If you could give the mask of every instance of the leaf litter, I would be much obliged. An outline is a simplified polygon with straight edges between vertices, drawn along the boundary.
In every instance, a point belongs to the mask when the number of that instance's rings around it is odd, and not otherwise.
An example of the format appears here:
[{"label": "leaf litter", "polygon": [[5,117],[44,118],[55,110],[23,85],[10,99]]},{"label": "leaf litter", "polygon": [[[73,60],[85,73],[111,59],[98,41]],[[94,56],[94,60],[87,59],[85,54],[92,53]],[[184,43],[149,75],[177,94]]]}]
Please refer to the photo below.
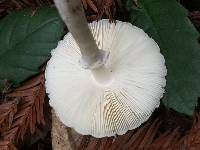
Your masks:
[{"label": "leaf litter", "polygon": [[[200,149],[200,110],[199,112],[200,105],[198,104],[193,116],[193,124],[191,120],[184,116],[178,116],[174,119],[174,115],[166,116],[173,118],[175,123],[176,124],[170,123],[166,126],[166,121],[163,121],[163,116],[155,115],[138,129],[130,131],[124,135],[114,137],[97,139],[90,136],[78,136],[81,138],[80,142],[76,143],[79,149],[134,149],[172,149],[192,149],[196,150]],[[0,144],[0,149],[11,150],[15,150],[19,142],[21,142],[28,133],[34,134],[37,128],[37,124],[45,125],[44,108],[45,95],[44,82],[44,75],[42,71],[39,75],[25,82],[22,86],[7,94],[6,95],[6,100],[0,102],[0,133],[1,137]],[[112,21],[115,14],[116,1],[112,0],[82,0],[85,9],[93,12],[92,15],[88,15],[88,20],[98,20],[104,15]],[[0,2],[0,17],[8,13],[14,9],[21,9],[27,7],[31,7],[33,8],[44,4],[46,2],[39,1],[28,2],[15,0],[13,1],[8,1],[4,0]],[[198,29],[200,25],[199,18],[199,12],[193,12],[188,15]],[[47,3],[52,5],[52,1],[48,0]],[[183,122],[179,124],[176,122]]]}]

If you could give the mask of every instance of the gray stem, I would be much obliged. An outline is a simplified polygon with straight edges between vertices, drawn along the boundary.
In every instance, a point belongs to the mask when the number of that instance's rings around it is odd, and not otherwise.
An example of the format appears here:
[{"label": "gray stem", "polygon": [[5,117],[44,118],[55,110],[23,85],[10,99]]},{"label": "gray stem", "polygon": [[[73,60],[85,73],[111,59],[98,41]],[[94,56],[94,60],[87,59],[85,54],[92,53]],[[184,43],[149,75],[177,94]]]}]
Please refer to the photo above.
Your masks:
[{"label": "gray stem", "polygon": [[98,48],[91,33],[87,23],[86,17],[85,17],[83,8],[80,0],[54,0],[56,6],[61,16],[75,40],[79,47],[82,55],[82,57],[80,60],[81,65],[85,68],[94,69],[98,68],[104,64],[109,54],[106,52],[98,49]]}]

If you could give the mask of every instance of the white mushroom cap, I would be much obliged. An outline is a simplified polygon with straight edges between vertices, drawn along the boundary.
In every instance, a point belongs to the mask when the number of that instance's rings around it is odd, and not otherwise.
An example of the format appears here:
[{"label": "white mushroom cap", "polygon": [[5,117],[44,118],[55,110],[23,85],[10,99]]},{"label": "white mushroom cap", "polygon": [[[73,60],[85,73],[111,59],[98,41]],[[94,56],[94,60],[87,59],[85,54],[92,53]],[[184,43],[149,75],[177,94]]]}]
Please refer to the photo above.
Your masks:
[{"label": "white mushroom cap", "polygon": [[165,76],[167,72],[164,59],[156,42],[151,38],[142,30],[128,23],[118,21],[116,23],[111,23],[107,20],[100,20],[102,21],[90,23],[89,26],[99,48],[110,52],[110,55],[103,69],[91,71],[81,67],[78,62],[81,56],[79,49],[71,34],[69,32],[64,38],[64,40],[60,41],[56,49],[52,50],[52,56],[47,65],[45,74],[46,78],[46,89],[50,99],[50,104],[55,110],[58,117],[66,126],[74,128],[78,132],[84,135],[91,135],[95,137],[101,137],[125,134],[128,130],[135,129],[148,119],[152,113],[159,105],[164,92],[164,88],[166,84]]}]

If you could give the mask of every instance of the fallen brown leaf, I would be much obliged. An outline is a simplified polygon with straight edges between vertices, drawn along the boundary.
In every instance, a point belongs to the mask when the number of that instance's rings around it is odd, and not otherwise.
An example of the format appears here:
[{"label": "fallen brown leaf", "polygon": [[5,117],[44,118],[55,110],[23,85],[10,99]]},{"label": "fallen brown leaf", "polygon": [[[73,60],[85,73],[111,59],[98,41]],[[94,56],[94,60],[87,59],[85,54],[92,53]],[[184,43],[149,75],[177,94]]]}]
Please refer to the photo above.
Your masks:
[{"label": "fallen brown leaf", "polygon": [[[13,142],[17,144],[20,140],[23,140],[24,136],[29,133],[33,134],[36,132],[37,126],[38,125],[40,124],[45,125],[44,110],[43,111],[45,96],[44,77],[44,73],[41,73],[32,79],[27,81],[21,87],[17,88],[13,91],[10,93],[6,94],[6,97],[10,99],[15,99],[12,101],[5,102],[0,105],[0,130],[2,139]],[[1,145],[0,148],[1,150]]]},{"label": "fallen brown leaf", "polygon": [[0,141],[0,149],[3,150],[17,150],[14,144],[9,141]]}]

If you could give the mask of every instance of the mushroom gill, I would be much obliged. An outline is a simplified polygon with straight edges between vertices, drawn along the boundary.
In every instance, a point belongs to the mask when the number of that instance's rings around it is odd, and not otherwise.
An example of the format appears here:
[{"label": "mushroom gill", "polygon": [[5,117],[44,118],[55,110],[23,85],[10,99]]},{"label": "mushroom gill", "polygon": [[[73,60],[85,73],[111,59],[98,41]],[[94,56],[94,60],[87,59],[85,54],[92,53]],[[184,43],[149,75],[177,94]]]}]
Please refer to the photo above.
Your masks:
[{"label": "mushroom gill", "polygon": [[112,136],[118,134],[120,135],[126,133],[128,130],[135,129],[148,119],[152,113],[159,105],[164,92],[164,88],[166,84],[165,77],[167,73],[164,57],[160,52],[159,48],[155,41],[151,38],[142,30],[134,26],[129,23],[118,21],[116,23],[110,23],[105,19],[98,22],[93,22],[89,24],[90,29],[97,44],[99,49],[111,52],[105,66],[99,69],[90,71],[81,67],[78,62],[81,56],[80,50],[78,46],[70,33],[65,36],[63,40],[59,42],[57,47],[51,52],[52,56],[47,65],[45,74],[46,80],[46,89],[50,99],[50,105],[54,108],[56,113],[59,118],[66,126],[74,128],[78,132],[84,135],[91,135],[95,137],[99,137]]}]

